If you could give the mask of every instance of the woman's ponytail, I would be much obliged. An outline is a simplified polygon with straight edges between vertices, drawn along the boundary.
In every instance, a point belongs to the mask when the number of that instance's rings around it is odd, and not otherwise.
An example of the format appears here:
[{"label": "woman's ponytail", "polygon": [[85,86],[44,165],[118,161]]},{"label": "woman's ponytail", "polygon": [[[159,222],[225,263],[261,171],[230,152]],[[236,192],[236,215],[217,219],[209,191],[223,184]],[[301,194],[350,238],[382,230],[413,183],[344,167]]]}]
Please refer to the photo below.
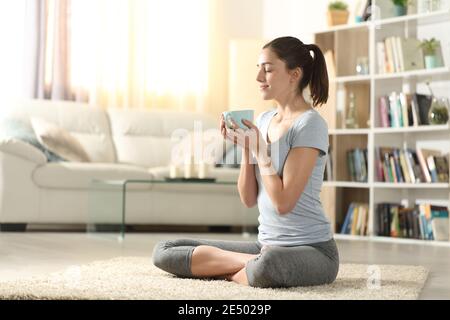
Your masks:
[{"label": "woman's ponytail", "polygon": [[310,81],[309,83],[312,101],[314,107],[326,103],[328,99],[329,82],[326,64],[324,56],[321,50],[317,45],[313,44],[306,45],[308,50],[313,51],[314,55],[312,64]]}]

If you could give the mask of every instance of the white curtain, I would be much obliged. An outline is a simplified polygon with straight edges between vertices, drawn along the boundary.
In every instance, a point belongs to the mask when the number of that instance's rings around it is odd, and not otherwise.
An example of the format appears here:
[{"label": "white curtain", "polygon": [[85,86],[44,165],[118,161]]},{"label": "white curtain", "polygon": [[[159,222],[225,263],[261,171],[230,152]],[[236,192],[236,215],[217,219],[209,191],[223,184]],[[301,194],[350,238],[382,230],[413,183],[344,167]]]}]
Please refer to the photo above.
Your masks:
[{"label": "white curtain", "polygon": [[70,88],[69,39],[68,25],[69,21],[69,0],[27,0],[25,7],[25,25],[24,52],[26,53],[24,57],[24,69],[25,73],[24,82],[24,90],[25,96],[29,97],[42,99],[63,100],[70,99],[71,95]]},{"label": "white curtain", "polygon": [[23,95],[24,67],[23,68],[24,54],[24,45],[23,36],[25,33],[25,14],[26,0],[17,0],[13,1],[2,1],[0,13],[0,38],[2,42],[2,47],[0,51],[0,98],[3,102],[0,108],[1,113],[7,106],[4,102],[8,99],[18,97]]},{"label": "white curtain", "polygon": [[86,100],[100,106],[163,108],[183,110],[204,110],[207,93],[208,73],[208,0],[80,0],[71,1],[71,46],[70,57],[72,91],[76,100]]},{"label": "white curtain", "polygon": [[4,44],[0,53],[0,99],[12,96],[85,101],[105,107],[112,106],[158,108],[168,108],[180,110],[196,110],[218,114],[227,108],[227,55],[228,45],[223,17],[225,0],[13,0],[0,3],[0,35]]}]

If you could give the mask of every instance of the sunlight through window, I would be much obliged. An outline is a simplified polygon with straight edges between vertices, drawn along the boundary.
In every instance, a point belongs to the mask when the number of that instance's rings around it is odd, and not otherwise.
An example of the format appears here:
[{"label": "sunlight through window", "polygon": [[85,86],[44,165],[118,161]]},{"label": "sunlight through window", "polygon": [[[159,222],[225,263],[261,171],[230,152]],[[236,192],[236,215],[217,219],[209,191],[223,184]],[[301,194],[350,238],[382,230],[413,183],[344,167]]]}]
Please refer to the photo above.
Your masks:
[{"label": "sunlight through window", "polygon": [[95,87],[107,92],[126,92],[130,90],[139,90],[152,95],[193,93],[198,94],[204,93],[207,87],[208,45],[208,0],[195,0],[191,1],[175,0],[154,1],[142,0],[125,1],[121,0],[78,0],[72,2],[71,15],[71,81],[73,87],[88,90]]}]

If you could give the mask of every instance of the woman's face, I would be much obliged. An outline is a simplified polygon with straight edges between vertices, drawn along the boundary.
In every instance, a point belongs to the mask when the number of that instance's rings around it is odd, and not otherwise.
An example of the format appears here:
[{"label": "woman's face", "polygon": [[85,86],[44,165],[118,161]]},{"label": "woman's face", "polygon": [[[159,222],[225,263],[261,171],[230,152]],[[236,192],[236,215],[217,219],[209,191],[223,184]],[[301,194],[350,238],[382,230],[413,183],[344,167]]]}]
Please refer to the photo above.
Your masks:
[{"label": "woman's face", "polygon": [[257,66],[258,68],[257,80],[259,84],[260,90],[263,100],[270,100],[274,99],[279,101],[291,94],[292,90],[295,90],[300,76],[300,68],[293,70],[288,70],[284,61],[278,58],[274,52],[268,48],[261,50],[261,52]]}]

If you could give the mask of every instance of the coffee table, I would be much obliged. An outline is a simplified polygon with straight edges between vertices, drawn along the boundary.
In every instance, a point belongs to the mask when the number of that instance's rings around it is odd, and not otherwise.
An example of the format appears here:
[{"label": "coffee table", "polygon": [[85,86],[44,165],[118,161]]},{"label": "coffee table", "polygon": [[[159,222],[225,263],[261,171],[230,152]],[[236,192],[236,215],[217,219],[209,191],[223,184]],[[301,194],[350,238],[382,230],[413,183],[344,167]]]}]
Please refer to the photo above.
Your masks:
[{"label": "coffee table", "polygon": [[[151,192],[151,187],[158,184],[163,185],[177,184],[190,185],[207,184],[212,187],[217,186],[225,186],[236,187],[236,182],[226,181],[222,181],[214,179],[167,179],[157,179],[145,180],[137,179],[115,180],[109,180],[95,179],[91,181],[89,189],[89,200],[87,232],[92,233],[98,232],[99,224],[112,225],[120,225],[118,240],[123,241],[126,230],[126,211],[127,207],[126,196],[130,190],[130,186],[135,185],[139,185],[145,191],[148,186],[149,195]],[[246,211],[249,210],[242,204],[242,235],[248,238],[250,234],[248,231]]]}]

